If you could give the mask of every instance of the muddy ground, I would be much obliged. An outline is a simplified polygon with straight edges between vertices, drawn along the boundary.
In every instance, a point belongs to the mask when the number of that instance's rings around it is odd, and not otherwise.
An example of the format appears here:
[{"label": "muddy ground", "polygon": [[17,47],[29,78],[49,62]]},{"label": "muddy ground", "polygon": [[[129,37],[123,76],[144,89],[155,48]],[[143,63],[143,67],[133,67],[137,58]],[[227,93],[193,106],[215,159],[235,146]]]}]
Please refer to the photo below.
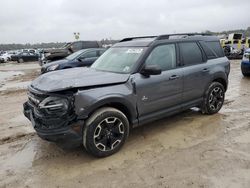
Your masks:
[{"label": "muddy ground", "polygon": [[224,107],[218,114],[211,116],[203,115],[199,112],[190,110],[181,114],[146,125],[133,130],[126,144],[119,153],[104,159],[97,159],[89,155],[81,148],[63,150],[54,144],[41,140],[34,132],[29,121],[22,115],[22,104],[26,99],[26,87],[31,79],[39,75],[39,67],[37,63],[17,64],[13,63],[0,66],[0,187],[129,187],[168,187],[175,188],[192,187],[239,188],[250,188],[250,182],[250,82],[250,78],[243,78],[240,71],[240,61],[231,61],[230,83]]}]

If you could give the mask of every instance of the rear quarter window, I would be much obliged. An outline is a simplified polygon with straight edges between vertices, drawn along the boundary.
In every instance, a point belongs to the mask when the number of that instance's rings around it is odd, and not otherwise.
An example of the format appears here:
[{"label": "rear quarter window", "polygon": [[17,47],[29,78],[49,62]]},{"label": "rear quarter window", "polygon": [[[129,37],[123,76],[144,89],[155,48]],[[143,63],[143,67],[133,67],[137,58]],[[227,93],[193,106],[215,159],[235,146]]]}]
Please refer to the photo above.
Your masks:
[{"label": "rear quarter window", "polygon": [[[224,57],[225,56],[222,48],[219,42],[220,41],[209,41],[204,43],[206,44],[206,45],[210,50],[211,51],[217,56],[215,57],[212,58],[220,57]],[[209,58],[209,55],[211,54],[207,54],[207,52],[206,53]],[[205,49],[204,50],[206,51]]]}]

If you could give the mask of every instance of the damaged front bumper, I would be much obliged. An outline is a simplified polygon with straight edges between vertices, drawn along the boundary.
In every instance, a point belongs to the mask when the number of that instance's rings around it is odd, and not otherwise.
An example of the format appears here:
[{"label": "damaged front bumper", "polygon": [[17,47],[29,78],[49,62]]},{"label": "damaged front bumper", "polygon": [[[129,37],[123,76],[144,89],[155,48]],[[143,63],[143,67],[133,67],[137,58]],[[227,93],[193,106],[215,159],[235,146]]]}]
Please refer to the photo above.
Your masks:
[{"label": "damaged front bumper", "polygon": [[26,117],[31,121],[32,125],[40,138],[48,141],[55,142],[60,145],[64,147],[68,147],[77,146],[81,144],[82,142],[82,131],[84,123],[83,119],[78,121],[75,115],[69,115],[67,114],[61,117],[56,117],[51,116],[49,117],[43,116],[37,112],[37,107],[29,101],[28,101],[23,104],[23,112]]}]

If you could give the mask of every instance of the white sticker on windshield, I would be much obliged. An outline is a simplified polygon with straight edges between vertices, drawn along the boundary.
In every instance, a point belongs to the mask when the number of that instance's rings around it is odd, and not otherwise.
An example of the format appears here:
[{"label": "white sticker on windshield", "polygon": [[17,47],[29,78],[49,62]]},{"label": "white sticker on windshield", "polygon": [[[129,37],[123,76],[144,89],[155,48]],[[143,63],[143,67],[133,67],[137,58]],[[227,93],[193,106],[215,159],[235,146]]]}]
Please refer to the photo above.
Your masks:
[{"label": "white sticker on windshield", "polygon": [[124,66],[123,72],[128,72],[130,69],[129,65],[128,67],[127,65],[125,68]]},{"label": "white sticker on windshield", "polygon": [[131,48],[133,49],[129,49],[125,52],[128,53],[133,53],[138,54],[142,52],[144,50],[140,48]]}]

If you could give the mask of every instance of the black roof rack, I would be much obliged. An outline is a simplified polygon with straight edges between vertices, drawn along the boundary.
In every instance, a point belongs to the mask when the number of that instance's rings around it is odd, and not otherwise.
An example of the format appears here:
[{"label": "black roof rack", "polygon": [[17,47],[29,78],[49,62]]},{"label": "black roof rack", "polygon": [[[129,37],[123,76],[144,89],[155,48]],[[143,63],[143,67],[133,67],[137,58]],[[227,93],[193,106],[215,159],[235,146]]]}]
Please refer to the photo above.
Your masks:
[{"label": "black roof rack", "polygon": [[142,39],[146,38],[144,39],[149,38],[155,38],[159,36],[142,36],[140,37],[131,37],[122,39],[120,42],[124,42],[129,41],[136,39]]},{"label": "black roof rack", "polygon": [[180,33],[178,34],[168,34],[156,36],[149,36],[135,37],[131,37],[122,39],[120,42],[124,42],[131,41],[135,39],[153,38],[155,38],[155,40],[160,40],[169,39],[171,35],[172,36],[185,36],[183,37],[190,36],[197,36],[195,35],[202,36],[211,36],[211,34],[203,33]]},{"label": "black roof rack", "polygon": [[201,33],[180,33],[178,34],[173,34],[159,35],[156,39],[156,40],[160,40],[169,39],[171,35],[172,36],[198,36],[196,35],[201,36],[211,36],[211,34]]}]

